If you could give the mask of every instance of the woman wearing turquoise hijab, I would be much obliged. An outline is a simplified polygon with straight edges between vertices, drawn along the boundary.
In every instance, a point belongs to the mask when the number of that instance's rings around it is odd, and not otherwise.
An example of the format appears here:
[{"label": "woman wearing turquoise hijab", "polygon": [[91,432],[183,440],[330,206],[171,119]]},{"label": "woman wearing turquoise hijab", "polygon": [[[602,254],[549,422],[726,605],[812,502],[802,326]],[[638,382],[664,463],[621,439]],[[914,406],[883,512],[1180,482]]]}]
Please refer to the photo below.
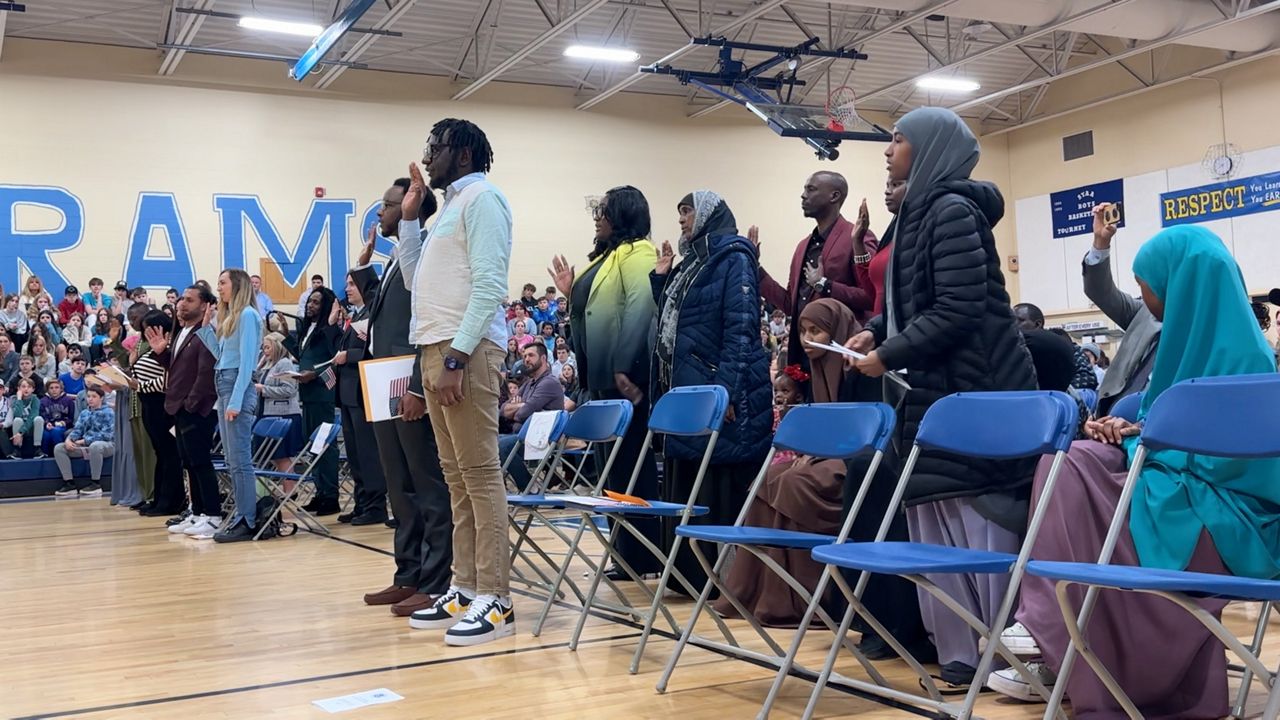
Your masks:
[{"label": "woman wearing turquoise hijab", "polygon": [[[1152,372],[1137,424],[1117,418],[1102,418],[1085,426],[1091,440],[1074,442],[1032,553],[1035,559],[1095,562],[1116,508],[1143,418],[1160,394],[1178,382],[1194,378],[1275,372],[1273,356],[1254,318],[1239,267],[1218,236],[1196,225],[1165,229],[1141,247],[1133,266],[1147,308],[1164,323]],[[1163,449],[1148,456],[1129,509],[1129,532],[1122,535],[1111,563],[1272,578],[1280,575],[1280,466],[1273,460],[1238,461],[1191,456]],[[1099,656],[1147,718],[1218,718],[1228,713],[1225,653],[1220,644],[1200,623],[1168,601],[1143,594],[1103,592],[1089,624],[1089,640]],[[1017,623],[1001,635],[1015,653],[1042,658],[1028,665],[1051,685],[1070,641],[1050,581],[1030,576],[1023,580]],[[1076,718],[1125,715],[1088,666],[1076,664],[1066,690]],[[1029,689],[1017,674],[1005,669],[992,674],[987,684],[1003,694],[1028,699]],[[1037,473],[1034,498],[1038,496],[1049,465],[1043,461]],[[1201,605],[1218,616],[1226,602],[1206,599]],[[1085,592],[1077,587],[1072,599],[1078,608]]]}]

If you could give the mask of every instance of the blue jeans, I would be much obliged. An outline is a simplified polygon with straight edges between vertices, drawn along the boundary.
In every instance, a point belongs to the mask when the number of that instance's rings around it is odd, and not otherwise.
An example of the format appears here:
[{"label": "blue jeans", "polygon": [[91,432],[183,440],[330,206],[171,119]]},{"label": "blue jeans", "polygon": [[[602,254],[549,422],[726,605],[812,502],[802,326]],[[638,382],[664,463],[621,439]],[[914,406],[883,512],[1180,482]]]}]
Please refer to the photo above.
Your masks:
[{"label": "blue jeans", "polygon": [[225,415],[240,370],[236,369],[215,370],[215,384],[218,397],[216,408],[224,456],[233,486],[236,509],[230,527],[243,518],[252,529],[256,518],[256,480],[252,462],[252,433],[257,405],[257,393],[253,383],[249,383],[241,400],[239,413],[233,421],[227,422]]},{"label": "blue jeans", "polygon": [[[519,490],[524,491],[531,481],[531,473],[527,464],[524,459],[523,449],[511,462],[507,467],[507,472],[512,478]],[[514,434],[499,435],[498,439],[499,457],[499,462],[505,462],[507,457],[519,441],[518,435]]]}]

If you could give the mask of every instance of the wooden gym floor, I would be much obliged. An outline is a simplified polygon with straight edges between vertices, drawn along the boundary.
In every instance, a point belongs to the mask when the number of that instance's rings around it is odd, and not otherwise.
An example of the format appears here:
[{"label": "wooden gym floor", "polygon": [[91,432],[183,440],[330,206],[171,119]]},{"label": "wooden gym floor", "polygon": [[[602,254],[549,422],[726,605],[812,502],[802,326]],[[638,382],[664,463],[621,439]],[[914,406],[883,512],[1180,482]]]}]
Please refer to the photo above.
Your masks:
[{"label": "wooden gym floor", "polygon": [[[383,607],[364,606],[361,594],[387,586],[392,573],[392,531],[381,526],[357,528],[336,525],[333,539],[302,533],[290,538],[225,546],[168,535],[158,520],[108,506],[107,499],[0,501],[0,718],[180,718],[184,720],[330,717],[310,701],[387,687],[404,700],[340,713],[359,720],[419,718],[669,718],[723,720],[754,717],[774,674],[769,670],[694,647],[687,651],[666,695],[653,689],[673,643],[667,636],[652,639],[639,675],[627,674],[639,629],[604,617],[591,618],[577,653],[566,648],[577,613],[567,605],[554,609],[540,639],[528,634],[541,603],[527,595],[516,595],[517,636],[474,648],[446,648],[439,632],[414,630]],[[907,718],[926,714],[828,689],[818,710],[820,718]],[[1040,718],[1043,707],[1002,701],[984,693],[977,714],[990,718]],[[788,681],[772,717],[796,718],[808,700],[811,684],[794,678]],[[817,667],[829,646],[829,634],[815,630],[801,654],[801,663]],[[912,684],[902,663],[880,663],[883,672],[906,689]],[[1251,625],[1241,610],[1231,609],[1237,631],[1247,636]],[[1265,699],[1256,684],[1249,704],[1257,716]],[[677,619],[687,618],[686,603],[675,609]]]}]

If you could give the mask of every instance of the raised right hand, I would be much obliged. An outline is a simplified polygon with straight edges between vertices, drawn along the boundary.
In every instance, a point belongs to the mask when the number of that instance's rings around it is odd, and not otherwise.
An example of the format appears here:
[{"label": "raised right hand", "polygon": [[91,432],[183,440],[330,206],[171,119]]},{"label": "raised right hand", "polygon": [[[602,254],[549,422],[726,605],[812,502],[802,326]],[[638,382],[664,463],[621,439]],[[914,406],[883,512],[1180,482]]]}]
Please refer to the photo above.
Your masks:
[{"label": "raised right hand", "polygon": [[1100,250],[1109,249],[1113,238],[1117,231],[1116,225],[1112,224],[1106,224],[1102,218],[1106,210],[1111,207],[1112,203],[1100,203],[1093,208],[1093,225],[1094,247]]},{"label": "raised right hand", "polygon": [[748,240],[755,246],[758,252],[760,248],[759,231],[758,226],[753,225],[748,228],[747,236]]},{"label": "raised right hand", "polygon": [[548,268],[548,272],[561,295],[567,298],[570,296],[575,275],[574,267],[569,264],[563,255],[557,255],[552,257],[552,263],[550,268]]},{"label": "raised right hand", "polygon": [[146,339],[153,352],[157,354],[163,353],[167,349],[168,341],[167,335],[158,327],[145,327],[144,334]]},{"label": "raised right hand", "polygon": [[426,194],[428,190],[420,170],[416,162],[411,162],[409,167],[410,181],[410,187],[405,193],[401,204],[402,219],[417,219]]},{"label": "raised right hand", "polygon": [[376,244],[378,223],[371,224],[368,230],[366,243],[357,259],[357,266],[363,266],[370,263]]},{"label": "raised right hand", "polygon": [[857,220],[855,227],[855,234],[864,233],[868,230],[870,221],[868,208],[866,199],[864,198],[861,203],[858,213]]},{"label": "raised right hand", "polygon": [[656,264],[655,271],[657,275],[665,275],[669,273],[672,267],[674,260],[674,253],[669,241],[664,240],[662,244]]}]

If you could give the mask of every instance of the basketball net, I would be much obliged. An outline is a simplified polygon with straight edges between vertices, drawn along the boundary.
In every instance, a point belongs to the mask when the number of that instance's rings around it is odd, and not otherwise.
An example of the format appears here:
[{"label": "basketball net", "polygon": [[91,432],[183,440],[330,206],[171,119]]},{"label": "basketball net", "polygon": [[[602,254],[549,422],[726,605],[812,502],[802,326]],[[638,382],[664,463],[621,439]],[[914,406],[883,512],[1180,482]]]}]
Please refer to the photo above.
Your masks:
[{"label": "basketball net", "polygon": [[843,132],[847,126],[852,126],[858,118],[856,111],[856,92],[848,86],[840,86],[829,93],[825,108],[828,119],[828,129],[835,132]]}]

